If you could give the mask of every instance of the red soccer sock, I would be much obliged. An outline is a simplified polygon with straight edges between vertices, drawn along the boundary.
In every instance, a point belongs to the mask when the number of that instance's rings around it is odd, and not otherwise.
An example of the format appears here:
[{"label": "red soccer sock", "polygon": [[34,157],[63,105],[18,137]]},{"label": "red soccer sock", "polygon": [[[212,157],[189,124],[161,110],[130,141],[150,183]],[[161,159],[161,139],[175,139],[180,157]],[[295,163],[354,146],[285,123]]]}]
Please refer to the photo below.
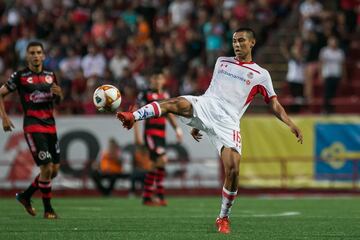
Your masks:
[{"label": "red soccer sock", "polygon": [[163,200],[164,198],[164,188],[163,184],[165,176],[165,168],[157,168],[156,171],[156,193],[160,200]]},{"label": "red soccer sock", "polygon": [[153,187],[155,180],[155,172],[153,171],[151,171],[147,173],[145,178],[144,183],[143,199],[146,201],[151,199],[153,192]]}]

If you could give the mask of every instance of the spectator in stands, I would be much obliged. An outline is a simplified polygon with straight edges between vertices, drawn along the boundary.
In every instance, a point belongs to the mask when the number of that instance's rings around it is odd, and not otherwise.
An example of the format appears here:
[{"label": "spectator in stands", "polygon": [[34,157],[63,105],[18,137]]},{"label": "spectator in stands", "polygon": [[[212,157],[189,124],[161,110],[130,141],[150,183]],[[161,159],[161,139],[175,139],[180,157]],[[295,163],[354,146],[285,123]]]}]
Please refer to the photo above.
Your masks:
[{"label": "spectator in stands", "polygon": [[26,61],[26,48],[29,42],[33,40],[35,40],[34,32],[32,30],[25,28],[23,28],[22,32],[22,36],[18,39],[17,40],[15,44],[15,50],[17,54],[20,61],[19,60],[19,65],[24,65]]},{"label": "spectator in stands", "polygon": [[338,47],[338,40],[333,36],[328,39],[328,45],[321,49],[320,55],[321,77],[324,82],[324,113],[328,114],[333,112],[333,107],[331,101],[336,93],[337,88],[341,79],[345,80],[346,76],[345,57],[343,50]]},{"label": "spectator in stands", "polygon": [[81,56],[77,54],[73,48],[69,47],[66,51],[66,56],[60,61],[59,66],[61,74],[61,86],[63,90],[65,93],[65,97],[70,93],[72,86],[72,81],[75,79],[78,72],[81,71]]},{"label": "spectator in stands", "polygon": [[289,51],[285,44],[281,44],[281,51],[286,59],[288,60],[288,68],[286,77],[289,87],[290,93],[293,98],[293,103],[290,108],[290,112],[299,112],[301,107],[304,103],[304,93],[303,95],[305,75],[304,68],[304,59],[302,45],[302,39],[299,37],[297,37],[291,47]]},{"label": "spectator in stands", "polygon": [[101,51],[99,51],[95,45],[89,45],[88,48],[88,54],[83,57],[81,61],[81,65],[84,75],[84,76],[87,80],[87,87],[90,92],[98,86],[96,85],[100,85],[102,83],[98,81],[103,79],[105,73],[106,65],[106,59],[104,55]]},{"label": "spectator in stands", "polygon": [[[117,179],[125,179],[129,178],[129,174],[124,174],[121,157],[121,151],[120,147],[114,138],[110,138],[108,144],[108,148],[101,154],[99,162],[96,162],[93,167],[92,177],[96,186],[101,193],[105,196],[109,196],[114,189],[115,185]],[[107,184],[102,181],[104,180],[108,180]]]},{"label": "spectator in stands", "polygon": [[301,16],[301,21],[300,25],[302,30],[302,33],[305,34],[309,31],[314,31],[317,24],[320,20],[321,15],[323,8],[322,4],[316,0],[306,0],[300,4],[299,8]]},{"label": "spectator in stands", "polygon": [[315,78],[319,68],[319,64],[318,59],[321,46],[316,33],[312,31],[309,31],[304,40],[304,51],[305,73],[305,77],[304,94],[306,98],[306,101],[311,104],[313,101],[313,87]]},{"label": "spectator in stands", "polygon": [[223,36],[225,29],[223,24],[217,16],[213,15],[208,22],[204,25],[203,29],[203,33],[205,37],[206,53],[207,66],[210,67],[214,65],[217,58],[219,56],[222,49],[223,43]]},{"label": "spectator in stands", "polygon": [[121,47],[117,47],[115,50],[115,54],[114,55],[111,59],[109,63],[109,68],[111,71],[115,79],[115,81],[120,82],[120,79],[123,78],[124,74],[124,70],[125,68],[129,68],[130,64],[130,61],[128,57],[124,54],[122,49]]},{"label": "spectator in stands", "polygon": [[168,11],[169,11],[170,23],[171,26],[175,27],[181,24],[182,21],[189,18],[191,13],[193,12],[194,8],[193,2],[188,0],[175,0],[170,3]]}]

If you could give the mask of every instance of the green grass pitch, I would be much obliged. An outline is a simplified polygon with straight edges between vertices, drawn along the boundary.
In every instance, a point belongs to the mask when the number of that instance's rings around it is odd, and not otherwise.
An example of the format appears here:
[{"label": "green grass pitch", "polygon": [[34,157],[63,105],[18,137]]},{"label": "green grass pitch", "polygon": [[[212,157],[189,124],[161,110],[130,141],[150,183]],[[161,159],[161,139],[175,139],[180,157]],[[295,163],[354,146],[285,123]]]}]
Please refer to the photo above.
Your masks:
[{"label": "green grass pitch", "polygon": [[241,197],[237,198],[232,211],[231,219],[232,233],[228,235],[218,234],[214,226],[214,222],[219,210],[220,199],[216,197],[169,198],[169,207],[147,207],[140,205],[140,199],[114,198],[58,198],[53,200],[53,204],[61,219],[53,220],[42,219],[42,210],[41,199],[35,197],[34,205],[38,211],[38,216],[30,217],[14,199],[6,198],[0,198],[0,240],[15,239],[42,239],[46,240],[61,239],[89,240],[94,239],[144,239],[159,240],[188,239],[205,240],[209,239],[272,240],[289,240],[306,239],[313,240],[322,239],[327,240],[360,239],[360,198],[341,197],[337,198],[259,198]]}]

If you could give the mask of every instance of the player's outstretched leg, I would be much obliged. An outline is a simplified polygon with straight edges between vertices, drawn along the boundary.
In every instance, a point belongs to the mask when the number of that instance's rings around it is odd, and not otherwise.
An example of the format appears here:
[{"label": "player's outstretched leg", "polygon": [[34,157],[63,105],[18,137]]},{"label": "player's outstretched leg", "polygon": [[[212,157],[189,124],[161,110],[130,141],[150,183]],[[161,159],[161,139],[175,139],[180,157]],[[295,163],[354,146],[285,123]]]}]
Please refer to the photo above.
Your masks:
[{"label": "player's outstretched leg", "polygon": [[160,101],[159,102],[155,101],[142,107],[137,110],[133,112],[118,112],[116,115],[119,120],[123,123],[123,128],[131,129],[136,121],[138,121],[151,118],[155,118],[168,113],[172,113],[178,115],[186,117],[192,117],[193,111],[191,103],[183,97],[175,97],[177,98],[172,98]]},{"label": "player's outstretched leg", "polygon": [[225,173],[225,177],[224,184],[222,192],[222,201],[220,213],[216,220],[216,224],[218,232],[221,233],[226,234],[230,233],[230,224],[229,217],[232,205],[233,205],[235,198],[237,194],[238,182],[239,169],[240,159],[240,154],[236,150],[229,148],[223,148],[221,155],[223,161]]},{"label": "player's outstretched leg", "polygon": [[38,183],[39,175],[37,175],[34,180],[25,191],[20,193],[16,193],[16,200],[23,205],[25,209],[31,216],[35,216],[36,214],[35,208],[32,207],[31,200],[32,195],[38,190]]}]

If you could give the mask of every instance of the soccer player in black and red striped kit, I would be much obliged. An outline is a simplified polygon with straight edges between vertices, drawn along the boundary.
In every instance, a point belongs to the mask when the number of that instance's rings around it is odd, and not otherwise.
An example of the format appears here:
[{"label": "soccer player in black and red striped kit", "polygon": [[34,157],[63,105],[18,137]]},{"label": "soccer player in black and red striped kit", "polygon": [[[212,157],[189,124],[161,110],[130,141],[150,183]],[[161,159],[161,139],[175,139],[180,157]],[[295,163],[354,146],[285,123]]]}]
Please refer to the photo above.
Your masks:
[{"label": "soccer player in black and red striped kit", "polygon": [[[183,134],[181,128],[178,127],[175,117],[171,113],[166,116],[146,120],[144,128],[144,140],[150,154],[150,158],[153,162],[153,168],[146,174],[144,182],[143,200],[143,204],[147,206],[166,206],[167,202],[164,196],[164,187],[163,183],[165,176],[165,166],[167,162],[166,151],[166,120],[167,118],[175,131],[178,142],[181,142]],[[166,79],[161,71],[156,70],[150,77],[150,88],[139,93],[137,105],[142,105],[150,103],[154,101],[159,101],[169,98],[169,94],[163,89],[166,82]],[[139,129],[138,123],[136,123],[134,127],[136,145],[140,145],[143,143]],[[154,201],[153,196],[154,190],[159,201]]]},{"label": "soccer player in black and red striped kit", "polygon": [[58,86],[55,74],[51,71],[43,69],[43,62],[45,59],[44,49],[42,43],[38,42],[30,42],[27,47],[26,58],[27,56],[27,68],[14,72],[6,83],[0,89],[0,114],[4,131],[11,131],[14,126],[5,110],[3,98],[10,93],[16,90],[19,94],[24,114],[23,128],[25,137],[36,164],[40,169],[40,173],[25,191],[16,194],[16,198],[25,208],[30,215],[34,216],[37,214],[31,204],[31,198],[37,189],[41,190],[44,209],[44,218],[49,219],[54,219],[58,217],[51,205],[51,181],[57,175],[59,168],[59,145],[57,137],[55,122],[53,114],[54,102],[59,102],[63,97],[62,89]]}]

